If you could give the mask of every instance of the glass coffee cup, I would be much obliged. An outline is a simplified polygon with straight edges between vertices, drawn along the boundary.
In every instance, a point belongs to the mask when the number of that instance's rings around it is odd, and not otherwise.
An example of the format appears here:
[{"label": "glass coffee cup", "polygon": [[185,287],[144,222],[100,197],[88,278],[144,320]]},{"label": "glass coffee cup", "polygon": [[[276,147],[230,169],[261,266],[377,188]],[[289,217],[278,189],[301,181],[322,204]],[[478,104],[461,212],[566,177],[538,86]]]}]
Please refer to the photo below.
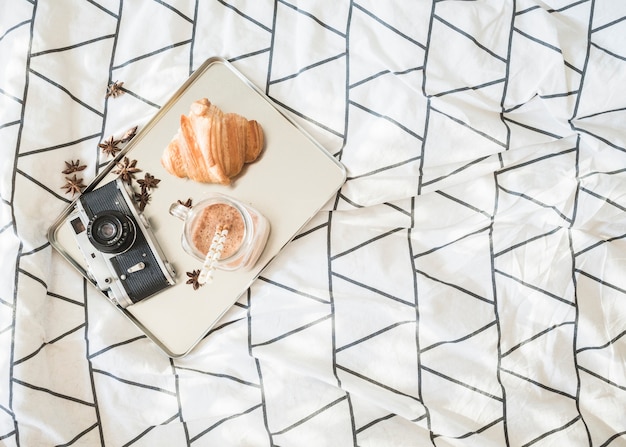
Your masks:
[{"label": "glass coffee cup", "polygon": [[[213,252],[213,268],[229,271],[252,268],[258,259],[266,244],[270,229],[269,222],[259,211],[229,196],[216,193],[191,207],[186,206],[180,203],[175,203],[170,206],[170,213],[184,221],[182,240],[182,245],[185,251],[197,259],[206,263]],[[215,257],[216,240],[219,253]]]}]

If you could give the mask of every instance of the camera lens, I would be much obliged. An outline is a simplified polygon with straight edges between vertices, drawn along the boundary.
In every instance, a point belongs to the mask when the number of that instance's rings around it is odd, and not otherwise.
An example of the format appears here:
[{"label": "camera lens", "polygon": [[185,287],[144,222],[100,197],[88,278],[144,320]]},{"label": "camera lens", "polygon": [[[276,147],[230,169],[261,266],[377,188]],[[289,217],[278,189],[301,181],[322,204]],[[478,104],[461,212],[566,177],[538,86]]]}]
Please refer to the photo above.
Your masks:
[{"label": "camera lens", "polygon": [[99,226],[97,228],[97,235],[99,239],[108,241],[113,239],[118,233],[118,228],[111,222],[104,222]]},{"label": "camera lens", "polygon": [[121,253],[127,250],[131,247],[135,239],[135,227],[133,221],[127,216],[118,211],[113,210],[100,213],[92,218],[87,228],[87,234],[88,238],[95,248],[104,253],[115,254]]}]

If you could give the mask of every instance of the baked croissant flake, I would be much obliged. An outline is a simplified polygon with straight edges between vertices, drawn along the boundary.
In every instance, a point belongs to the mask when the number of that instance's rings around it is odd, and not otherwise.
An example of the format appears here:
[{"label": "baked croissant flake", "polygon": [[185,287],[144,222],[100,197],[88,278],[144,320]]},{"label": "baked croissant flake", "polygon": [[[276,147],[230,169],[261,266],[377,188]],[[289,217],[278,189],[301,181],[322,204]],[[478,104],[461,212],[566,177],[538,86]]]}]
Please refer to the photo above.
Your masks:
[{"label": "baked croissant flake", "polygon": [[167,146],[161,158],[161,163],[168,172],[180,178],[186,177],[198,182],[228,185],[233,177],[240,173],[245,163],[250,163],[256,160],[262,150],[264,141],[262,128],[256,121],[247,119],[235,113],[225,113],[204,97],[192,103],[189,114],[180,116],[180,129]]}]

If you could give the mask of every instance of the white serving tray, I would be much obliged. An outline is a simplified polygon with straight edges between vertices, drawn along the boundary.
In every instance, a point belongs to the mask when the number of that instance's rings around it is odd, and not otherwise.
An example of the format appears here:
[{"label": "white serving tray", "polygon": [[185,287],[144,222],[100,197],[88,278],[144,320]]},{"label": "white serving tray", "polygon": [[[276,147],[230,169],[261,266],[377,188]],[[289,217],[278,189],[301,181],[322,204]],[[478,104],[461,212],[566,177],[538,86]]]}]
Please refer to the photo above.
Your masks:
[{"label": "white serving tray", "polygon": [[[346,173],[344,167],[295,123],[276,109],[267,97],[224,59],[212,58],[199,67],[157,114],[85,190],[89,191],[118,177],[113,173],[115,162],[126,156],[137,161],[137,167],[143,171],[135,177],[141,179],[146,171],[161,180],[144,212],[163,251],[176,270],[177,284],[156,295],[126,308],[117,307],[170,357],[183,357],[205,336],[221,317],[249,287],[262,270],[337,191],[345,181]],[[182,222],[168,213],[171,203],[192,198],[195,204],[212,192],[227,194],[251,205],[267,217],[271,226],[268,242],[258,262],[250,271],[216,271],[213,283],[207,284],[195,291],[187,282],[186,272],[200,268],[200,263],[182,250],[181,243]],[[230,186],[204,184],[177,178],[167,173],[159,162],[163,151],[179,127],[180,114],[188,114],[191,102],[205,97],[225,112],[233,112],[258,121],[264,130],[265,146],[257,162],[246,165]],[[88,279],[85,262],[76,246],[74,236],[66,218],[76,208],[73,203],[58,219],[49,230],[48,237],[52,245]]]}]

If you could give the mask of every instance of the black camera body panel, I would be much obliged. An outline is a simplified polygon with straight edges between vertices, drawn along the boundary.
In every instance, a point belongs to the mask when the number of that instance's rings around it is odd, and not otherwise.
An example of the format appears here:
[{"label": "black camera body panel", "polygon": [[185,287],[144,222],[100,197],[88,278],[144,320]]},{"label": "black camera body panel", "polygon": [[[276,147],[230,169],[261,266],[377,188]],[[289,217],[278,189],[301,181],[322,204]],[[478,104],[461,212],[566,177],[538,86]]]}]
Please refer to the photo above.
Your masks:
[{"label": "black camera body panel", "polygon": [[121,180],[117,179],[80,196],[77,202],[77,211],[69,218],[76,234],[77,241],[89,267],[88,272],[98,287],[106,293],[118,305],[126,307],[149,297],[174,284],[174,272],[150,231],[148,223],[144,216],[139,213],[132,201],[131,194]]}]

